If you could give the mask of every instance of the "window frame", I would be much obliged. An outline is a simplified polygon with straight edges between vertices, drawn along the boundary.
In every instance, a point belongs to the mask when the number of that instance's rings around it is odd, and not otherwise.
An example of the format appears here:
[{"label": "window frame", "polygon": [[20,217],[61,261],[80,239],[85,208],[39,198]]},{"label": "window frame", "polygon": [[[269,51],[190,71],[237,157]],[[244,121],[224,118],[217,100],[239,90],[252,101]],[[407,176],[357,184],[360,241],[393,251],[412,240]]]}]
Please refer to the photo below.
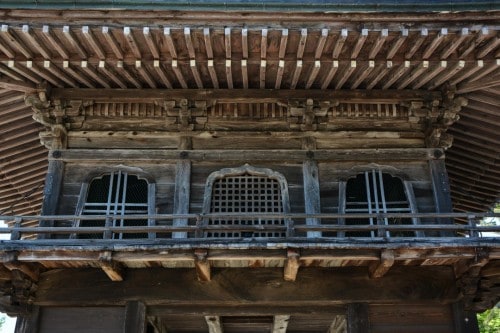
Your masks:
[{"label": "window frame", "polygon": [[[268,168],[262,168],[254,167],[248,164],[242,166],[233,168],[226,168],[213,172],[208,176],[206,181],[202,211],[203,214],[207,214],[211,213],[212,195],[213,188],[215,181],[227,177],[241,176],[247,174],[251,176],[266,177],[277,181],[280,187],[281,201],[283,211],[281,213],[286,214],[290,213],[290,202],[289,197],[288,184],[284,175],[278,172]],[[287,228],[286,233],[286,237],[292,236],[293,221],[289,218],[284,218],[284,224]],[[209,226],[209,220],[207,217],[202,220],[203,226]],[[202,234],[198,232],[195,237],[208,237],[206,232]]]},{"label": "window frame", "polygon": [[[156,199],[156,183],[147,175],[143,173],[133,171],[131,172],[125,169],[114,169],[116,170],[90,173],[82,184],[77,203],[75,215],[80,216],[84,215],[85,207],[87,203],[87,198],[91,182],[96,179],[109,175],[112,179],[117,173],[126,177],[131,176],[135,176],[140,180],[146,181],[147,187],[147,215],[154,215],[156,212]],[[103,233],[103,239],[115,239],[111,233]],[[153,226],[156,224],[155,219],[149,218],[147,221],[147,226]],[[148,235],[147,239],[155,239],[157,234],[150,232]],[[78,219],[73,222],[73,227],[80,227],[80,219]],[[112,205],[113,203],[109,198],[107,202],[102,205]],[[72,234],[70,238],[78,238],[78,234]],[[120,241],[122,239],[123,233],[118,233]],[[103,215],[114,215],[112,211]],[[119,205],[127,204],[122,201]],[[127,215],[126,213],[121,215]]]}]

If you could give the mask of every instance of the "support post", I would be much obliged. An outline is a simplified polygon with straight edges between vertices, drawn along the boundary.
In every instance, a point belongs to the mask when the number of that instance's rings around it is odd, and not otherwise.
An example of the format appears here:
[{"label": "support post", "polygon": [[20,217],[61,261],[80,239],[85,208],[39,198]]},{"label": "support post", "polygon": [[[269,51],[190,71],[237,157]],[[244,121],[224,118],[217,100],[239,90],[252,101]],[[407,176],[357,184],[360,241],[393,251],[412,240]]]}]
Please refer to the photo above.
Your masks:
[{"label": "support post", "polygon": [[479,328],[476,313],[469,311],[465,311],[463,302],[457,302],[452,305],[453,314],[455,327],[455,332],[460,333],[479,333]]},{"label": "support post", "polygon": [[31,333],[38,332],[38,325],[40,314],[40,310],[39,306],[32,306],[30,310],[29,314],[20,316],[17,317],[15,328],[15,333]]},{"label": "support post", "polygon": [[[307,214],[317,214],[321,212],[320,203],[320,194],[319,179],[318,181],[319,174],[318,165],[316,161],[312,160],[308,160],[303,162],[303,174],[304,190],[305,212]],[[321,221],[317,218],[306,218],[306,225],[320,225]],[[317,238],[321,237],[321,232],[317,231],[307,231],[307,238]]]},{"label": "support post", "polygon": [[137,301],[131,301],[127,302],[125,310],[125,320],[123,330],[124,333],[146,333],[146,307],[144,303]]},{"label": "support post", "polygon": [[369,318],[368,313],[368,304],[364,303],[352,303],[347,305],[347,333],[365,333],[370,332]]},{"label": "support post", "polygon": [[[41,216],[48,215],[55,215],[57,212],[59,199],[62,187],[64,170],[64,162],[60,160],[49,160],[48,170],[45,181],[44,192],[44,196],[41,211]],[[45,220],[40,222],[40,227],[53,227],[54,221]],[[50,234],[41,234],[37,236],[40,239],[45,239],[50,238]],[[49,156],[52,156],[53,152],[49,151]]]},{"label": "support post", "polygon": [[[429,160],[430,175],[431,175],[433,189],[434,201],[436,208],[436,212],[441,213],[445,213],[452,212],[453,207],[452,206],[450,186],[448,176],[445,165],[445,159],[436,159],[434,160]],[[452,219],[448,218],[441,218],[437,221],[440,223],[449,224],[453,223]],[[450,232],[441,232],[441,236],[445,237],[449,235]]]},{"label": "support post", "polygon": [[[185,214],[189,213],[190,190],[191,160],[179,160],[176,165],[174,200],[173,214]],[[191,149],[191,139],[183,136],[181,139],[180,149]],[[188,226],[188,219],[173,219],[173,226]],[[187,238],[187,232],[172,232],[172,238]]]}]

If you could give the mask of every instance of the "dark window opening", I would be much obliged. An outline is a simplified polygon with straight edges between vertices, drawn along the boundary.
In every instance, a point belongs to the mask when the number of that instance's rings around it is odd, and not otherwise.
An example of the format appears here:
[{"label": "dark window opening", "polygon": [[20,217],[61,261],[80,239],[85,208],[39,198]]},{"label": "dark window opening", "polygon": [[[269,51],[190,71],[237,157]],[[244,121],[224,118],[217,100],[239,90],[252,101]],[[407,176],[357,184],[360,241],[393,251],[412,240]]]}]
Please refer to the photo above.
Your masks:
[{"label": "dark window opening", "polygon": [[[383,173],[379,170],[371,170],[358,175],[354,178],[349,179],[346,186],[346,213],[411,213],[411,209],[407,197],[403,183],[399,178]],[[345,219],[346,225],[401,225],[412,224],[411,218],[386,218],[378,220],[374,218]],[[354,237],[373,237],[377,236],[408,237],[414,236],[414,232],[406,231],[386,232],[382,231],[377,233],[376,231],[366,232],[356,232],[346,232],[346,236]]]},{"label": "dark window opening", "polygon": [[[129,175],[124,172],[119,171],[93,179],[88,186],[87,196],[82,211],[82,215],[129,215],[148,214],[148,183],[134,175]],[[139,238],[148,238],[148,233],[114,233],[110,236],[100,233],[98,234],[80,234],[78,238],[89,238],[94,239],[111,238],[116,239]],[[148,226],[148,219],[126,219],[114,218],[108,222],[110,226],[118,227],[139,226]],[[97,220],[80,220],[80,227],[101,227],[105,226],[105,221],[101,219]]]}]

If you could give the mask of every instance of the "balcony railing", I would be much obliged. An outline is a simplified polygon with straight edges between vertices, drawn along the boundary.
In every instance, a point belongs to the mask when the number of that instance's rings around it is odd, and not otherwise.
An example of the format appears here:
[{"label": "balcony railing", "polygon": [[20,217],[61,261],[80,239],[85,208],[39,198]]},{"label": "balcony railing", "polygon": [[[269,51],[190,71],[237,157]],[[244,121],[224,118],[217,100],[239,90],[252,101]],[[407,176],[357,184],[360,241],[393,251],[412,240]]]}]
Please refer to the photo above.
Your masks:
[{"label": "balcony railing", "polygon": [[[374,214],[360,213],[338,214],[266,214],[253,213],[219,214],[185,214],[133,215],[82,215],[30,216],[0,216],[0,220],[6,221],[11,227],[0,229],[0,234],[4,234],[3,238],[11,241],[42,244],[61,241],[83,245],[98,242],[159,242],[201,242],[208,243],[219,242],[230,239],[231,243],[255,241],[276,242],[331,242],[355,240],[380,241],[398,240],[411,241],[424,241],[430,239],[456,238],[472,240],[495,236],[494,232],[500,232],[500,226],[479,224],[485,218],[499,218],[500,214],[488,213],[384,213]],[[128,220],[147,221],[144,226],[124,226]],[[266,237],[244,236],[271,232],[282,236],[277,237]],[[207,222],[213,219],[231,221],[231,224],[221,224],[213,225]],[[237,232],[241,237],[213,237],[219,233],[225,235]],[[86,221],[92,221],[103,226],[77,226]],[[264,224],[268,220],[281,220],[284,224]],[[453,223],[455,218],[469,223]],[[69,226],[43,226],[45,225],[71,225]],[[243,221],[242,225],[233,221]],[[243,224],[249,220],[253,224]],[[405,220],[408,224],[398,224]]]}]

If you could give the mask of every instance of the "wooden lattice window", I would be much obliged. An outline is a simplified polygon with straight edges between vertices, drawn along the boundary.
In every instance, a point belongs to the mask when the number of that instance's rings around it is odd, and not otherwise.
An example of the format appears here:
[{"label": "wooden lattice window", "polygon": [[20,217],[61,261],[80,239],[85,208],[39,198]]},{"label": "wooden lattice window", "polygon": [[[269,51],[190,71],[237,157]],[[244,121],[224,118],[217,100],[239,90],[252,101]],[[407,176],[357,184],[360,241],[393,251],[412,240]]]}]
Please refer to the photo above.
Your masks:
[{"label": "wooden lattice window", "polygon": [[[94,177],[89,183],[83,183],[77,210],[77,215],[107,215],[105,216],[145,215],[154,213],[154,183],[150,183],[136,175],[131,175],[123,171],[118,171]],[[154,221],[146,219],[135,219],[111,218],[107,220],[100,219],[92,220],[81,220],[75,224],[80,227],[88,227],[111,226],[119,227],[136,226],[146,226],[154,224]],[[144,238],[153,237],[153,234],[141,233],[123,233],[81,234],[77,238],[111,238],[115,239],[132,238]]]},{"label": "wooden lattice window", "polygon": [[[414,201],[414,197],[413,190],[410,183],[393,176],[380,170],[370,170],[362,173],[344,183],[343,193],[340,195],[341,199],[341,212],[350,213],[416,213],[417,211]],[[354,219],[346,219],[344,224],[351,225],[377,225],[375,224],[388,225],[414,224],[418,223],[417,219],[411,218],[385,218],[377,220],[376,218],[358,218]],[[371,237],[378,236],[383,237],[394,236],[415,236],[415,233],[407,231],[395,232],[382,231],[378,233],[372,231],[370,232],[347,232],[346,236]]]},{"label": "wooden lattice window", "polygon": [[[290,222],[284,218],[259,218],[252,215],[256,213],[289,213],[288,187],[284,176],[277,172],[267,169],[255,168],[247,165],[237,168],[223,169],[213,173],[208,177],[205,194],[204,213],[229,213],[241,216],[237,217],[212,218],[206,219],[205,224],[212,225],[254,225],[271,226],[275,225],[288,226]],[[205,237],[221,237],[225,238],[242,237],[286,237],[286,231],[228,231],[206,232]]]}]

